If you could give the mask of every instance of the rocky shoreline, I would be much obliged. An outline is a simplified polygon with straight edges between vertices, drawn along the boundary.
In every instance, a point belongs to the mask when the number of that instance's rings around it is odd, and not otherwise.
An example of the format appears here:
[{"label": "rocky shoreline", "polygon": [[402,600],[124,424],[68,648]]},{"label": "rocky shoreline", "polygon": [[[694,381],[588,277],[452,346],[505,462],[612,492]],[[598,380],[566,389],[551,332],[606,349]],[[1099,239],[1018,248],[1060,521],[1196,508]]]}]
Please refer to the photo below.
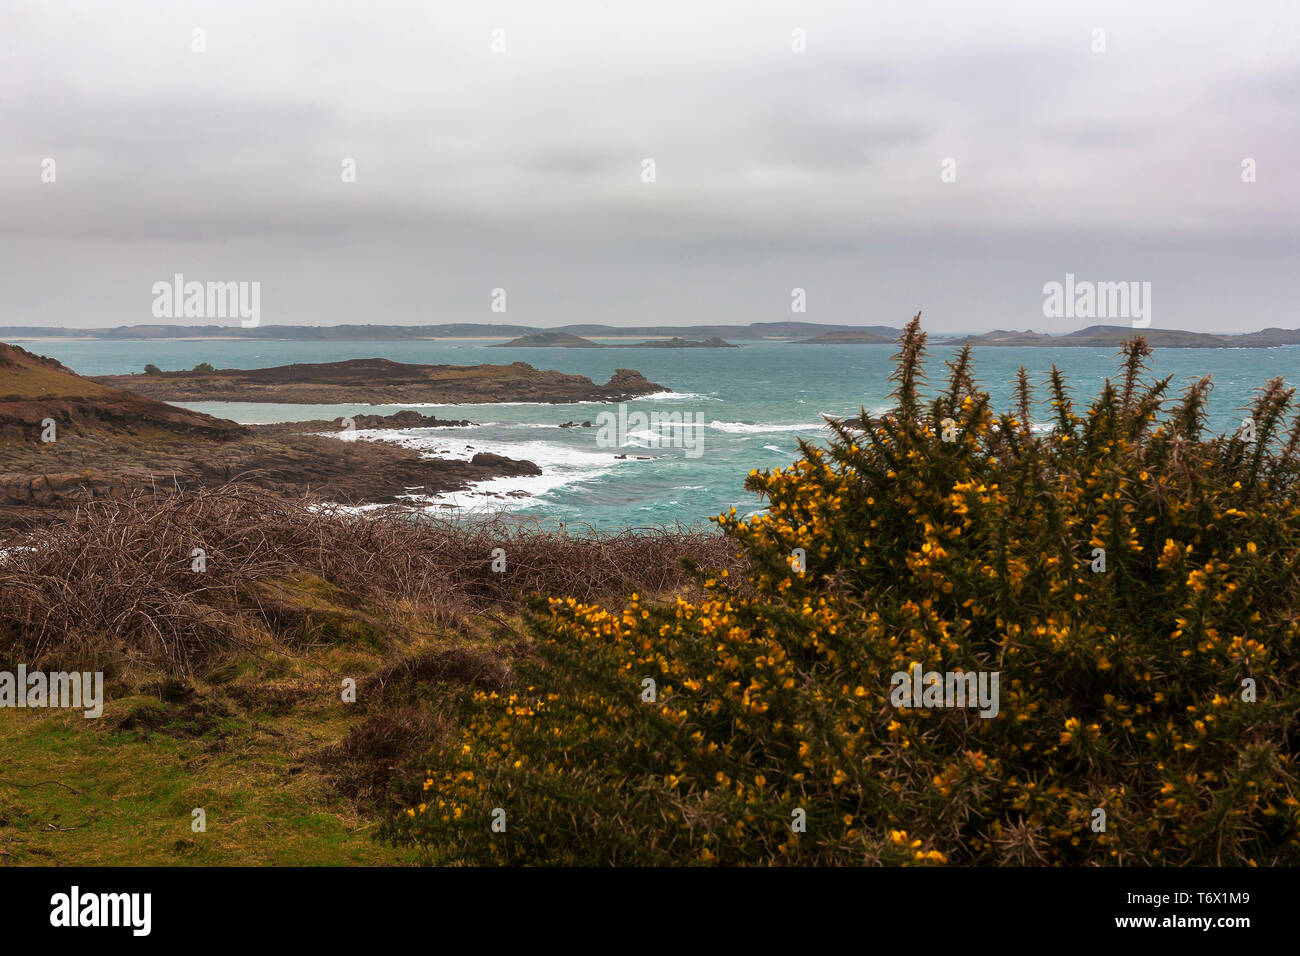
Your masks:
[{"label": "rocky shoreline", "polygon": [[65,507],[100,498],[123,498],[143,493],[193,490],[238,482],[289,496],[310,494],[348,505],[396,503],[406,495],[435,495],[467,488],[471,483],[509,475],[534,476],[542,470],[532,462],[479,453],[467,462],[430,459],[406,449],[378,442],[342,442],[331,438],[303,436],[290,439],[250,437],[211,448],[208,455],[172,454],[163,448],[134,446],[126,455],[111,442],[89,441],[61,454],[23,462],[0,459],[0,526],[33,517],[32,510]]},{"label": "rocky shoreline", "polygon": [[442,419],[412,410],[404,410],[390,415],[357,414],[349,417],[337,417],[331,420],[322,419],[244,426],[264,435],[293,435],[326,433],[356,430],[384,430],[417,428],[472,427],[475,423],[465,419],[454,420]]},{"label": "rocky shoreline", "polygon": [[440,460],[386,442],[338,440],[330,431],[473,426],[468,420],[443,420],[409,409],[390,415],[360,415],[345,419],[244,426],[93,382],[52,361],[0,343],[0,528],[42,524],[63,509],[98,499],[180,492],[237,483],[289,496],[310,495],[347,505],[398,503],[405,496],[430,496],[467,489],[472,483],[506,476],[539,476],[542,470],[534,463],[480,452],[467,460]]}]

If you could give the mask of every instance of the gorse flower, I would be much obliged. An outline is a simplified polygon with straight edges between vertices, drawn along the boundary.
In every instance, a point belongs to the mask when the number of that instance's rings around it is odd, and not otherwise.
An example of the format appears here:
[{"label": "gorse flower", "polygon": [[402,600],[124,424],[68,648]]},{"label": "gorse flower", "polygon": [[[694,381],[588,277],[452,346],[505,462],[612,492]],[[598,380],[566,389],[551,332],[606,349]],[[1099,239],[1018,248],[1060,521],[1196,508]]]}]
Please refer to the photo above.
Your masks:
[{"label": "gorse flower", "polygon": [[[1059,371],[1049,376],[1051,432],[1033,433],[1034,401],[1027,374],[1017,377],[1016,414],[996,416],[975,384],[969,346],[950,361],[947,385],[928,403],[923,397],[925,340],[916,317],[903,335],[891,413],[833,422],[827,447],[801,443],[802,458],[788,467],[750,474],[746,486],[768,499],[762,514],[716,519],[749,563],[745,581],[701,572],[702,596],[663,603],[633,596],[621,610],[553,597],[536,605],[539,655],[518,664],[531,693],[472,696],[460,710],[461,735],[432,756],[437,807],[395,818],[385,835],[429,846],[435,858],[497,863],[1088,864],[1300,864],[1300,789],[1295,776],[1300,587],[1300,427],[1283,434],[1291,392],[1270,382],[1250,411],[1257,438],[1201,438],[1209,381],[1195,382],[1177,403],[1166,399],[1169,381],[1144,382],[1147,348],[1140,338],[1125,346],[1119,386],[1107,383],[1084,415],[1077,415]],[[915,666],[927,671],[1000,674],[1000,710],[989,720],[972,709],[894,706],[890,676]],[[509,807],[509,837],[488,833],[490,810]],[[640,698],[647,676],[660,688],[654,704]],[[1105,552],[1105,571],[1094,566],[1094,548]]]}]

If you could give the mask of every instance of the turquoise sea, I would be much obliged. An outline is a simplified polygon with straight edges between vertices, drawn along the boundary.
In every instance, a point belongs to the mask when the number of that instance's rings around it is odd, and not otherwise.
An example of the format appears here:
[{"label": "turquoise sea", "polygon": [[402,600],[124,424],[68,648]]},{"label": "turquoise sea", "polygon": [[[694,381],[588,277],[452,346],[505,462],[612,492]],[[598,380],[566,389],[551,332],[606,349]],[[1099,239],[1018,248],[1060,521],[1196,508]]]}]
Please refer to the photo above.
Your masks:
[{"label": "turquoise sea", "polygon": [[[554,405],[534,404],[431,406],[293,405],[198,403],[189,407],[247,424],[338,417],[364,412],[384,414],[410,407],[445,418],[470,419],[476,427],[359,434],[362,439],[396,440],[432,455],[463,457],[482,450],[535,461],[544,470],[541,478],[504,479],[429,504],[472,509],[506,509],[520,515],[561,518],[569,524],[609,529],[669,524],[701,525],[734,505],[743,514],[762,508],[762,502],[741,487],[748,471],[787,465],[797,456],[797,439],[824,440],[823,416],[882,410],[889,402],[892,345],[808,346],[766,341],[736,349],[490,349],[495,340],[399,342],[279,342],[155,340],[123,342],[42,340],[16,343],[87,375],[139,372],[147,362],[165,369],[191,368],[203,360],[217,367],[247,368],[381,356],[405,363],[464,364],[524,362],[605,381],[619,366],[636,369],[672,392],[627,403],[628,412],[678,412],[704,426],[686,436],[696,447],[682,448],[682,433],[668,423],[615,436],[620,447],[601,446],[597,428],[560,428],[562,423],[591,421],[615,407],[593,404]],[[1152,358],[1152,376],[1173,375],[1176,392],[1192,379],[1212,374],[1211,426],[1217,431],[1235,428],[1254,390],[1279,374],[1292,386],[1300,381],[1300,346],[1265,350],[1158,349]],[[987,348],[977,351],[976,375],[999,409],[1009,406],[1016,369],[1023,363],[1036,385],[1044,382],[1053,362],[1065,372],[1077,403],[1091,398],[1107,376],[1116,375],[1116,359],[1111,349]],[[931,383],[943,380],[952,347],[930,346],[928,370]],[[1042,387],[1039,416],[1047,417],[1046,388]]]}]

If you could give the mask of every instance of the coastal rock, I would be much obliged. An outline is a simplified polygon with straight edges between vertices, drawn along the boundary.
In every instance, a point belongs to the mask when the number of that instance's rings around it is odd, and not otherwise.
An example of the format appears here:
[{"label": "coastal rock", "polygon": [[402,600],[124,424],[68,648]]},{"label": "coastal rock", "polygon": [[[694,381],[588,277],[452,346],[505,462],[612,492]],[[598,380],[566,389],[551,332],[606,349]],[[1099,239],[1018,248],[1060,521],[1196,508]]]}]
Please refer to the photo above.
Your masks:
[{"label": "coastal rock", "polygon": [[511,459],[507,457],[489,453],[480,452],[471,457],[470,464],[476,467],[490,468],[497,474],[523,475],[536,476],[542,474],[542,469],[531,461]]},{"label": "coastal rock", "polygon": [[[352,427],[358,430],[396,430],[414,428],[470,427],[476,423],[468,420],[446,420],[423,414],[413,410],[405,410],[389,415],[358,414],[350,417]],[[347,428],[347,418],[339,417],[331,420],[322,419],[250,426],[262,434],[302,434],[341,431]]]}]

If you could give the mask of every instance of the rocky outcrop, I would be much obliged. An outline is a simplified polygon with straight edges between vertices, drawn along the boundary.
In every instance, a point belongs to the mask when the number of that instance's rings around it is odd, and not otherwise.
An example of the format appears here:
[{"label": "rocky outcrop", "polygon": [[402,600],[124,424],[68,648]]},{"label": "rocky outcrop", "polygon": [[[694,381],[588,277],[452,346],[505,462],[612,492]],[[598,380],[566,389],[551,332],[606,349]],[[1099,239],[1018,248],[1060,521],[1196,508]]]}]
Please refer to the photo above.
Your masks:
[{"label": "rocky outcrop", "polygon": [[471,466],[492,469],[496,474],[511,475],[537,476],[542,474],[542,469],[533,462],[525,460],[517,460],[495,454],[479,452],[475,454],[470,461]]},{"label": "rocky outcrop", "polygon": [[584,376],[537,369],[527,363],[467,366],[403,364],[380,358],[318,364],[300,364],[253,370],[225,369],[212,372],[164,372],[96,377],[97,383],[166,401],[230,401],[299,404],[398,404],[409,403],[448,404],[481,404],[522,401],[551,403],[616,402],[667,390],[633,370],[619,369],[607,384],[599,386]]},{"label": "rocky outcrop", "polygon": [[350,427],[357,430],[390,430],[422,428],[469,427],[475,424],[468,420],[446,420],[420,413],[413,410],[404,410],[387,416],[360,414],[348,418],[340,417],[330,420],[313,420],[252,426],[261,434],[297,434],[341,431]]}]

